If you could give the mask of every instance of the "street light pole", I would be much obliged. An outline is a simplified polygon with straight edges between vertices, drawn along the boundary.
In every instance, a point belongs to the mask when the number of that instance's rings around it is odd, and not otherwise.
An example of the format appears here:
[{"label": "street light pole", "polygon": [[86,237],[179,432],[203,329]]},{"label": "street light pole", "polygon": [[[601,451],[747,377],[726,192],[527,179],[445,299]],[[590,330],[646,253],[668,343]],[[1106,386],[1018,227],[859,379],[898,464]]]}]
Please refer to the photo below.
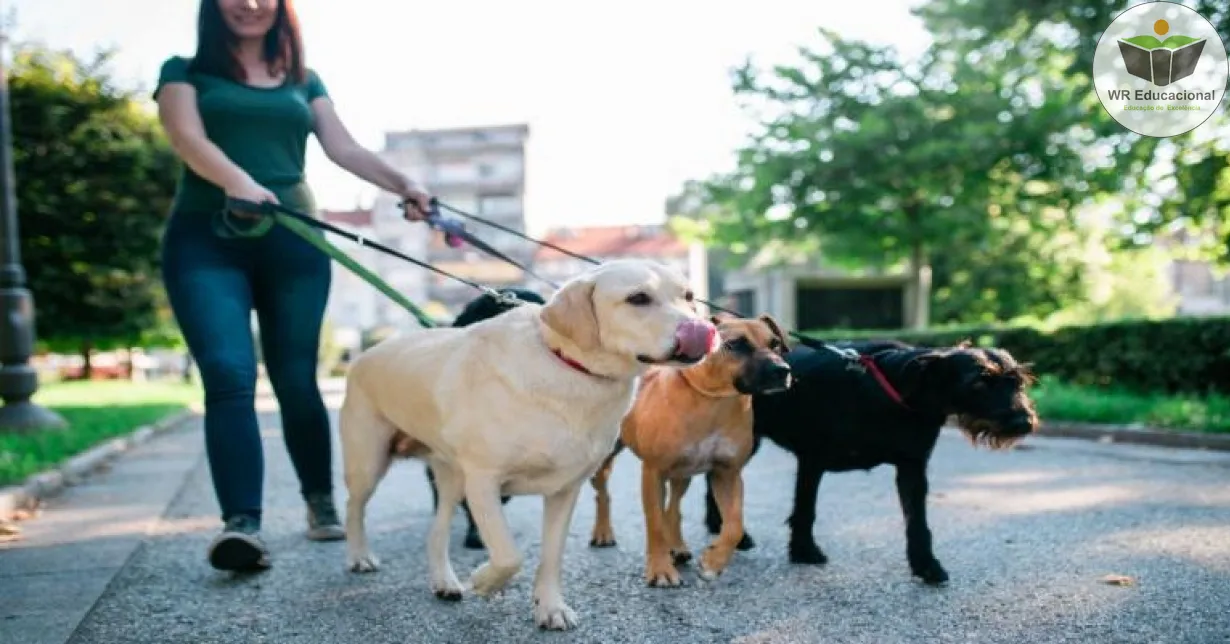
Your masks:
[{"label": "street light pole", "polygon": [[35,339],[33,298],[25,283],[26,275],[21,263],[14,172],[11,145],[11,132],[8,81],[8,41],[4,26],[0,24],[0,396],[5,403],[0,409],[0,432],[22,432],[65,427],[67,423],[59,415],[32,402],[31,398],[38,388],[38,373],[29,363]]}]

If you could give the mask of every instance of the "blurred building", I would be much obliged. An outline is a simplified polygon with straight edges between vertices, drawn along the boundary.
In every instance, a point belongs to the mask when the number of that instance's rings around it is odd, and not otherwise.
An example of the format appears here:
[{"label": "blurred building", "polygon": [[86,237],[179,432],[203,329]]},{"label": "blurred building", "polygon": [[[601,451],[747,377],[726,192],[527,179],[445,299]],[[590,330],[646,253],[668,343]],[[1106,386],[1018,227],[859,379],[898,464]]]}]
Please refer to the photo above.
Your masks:
[{"label": "blurred building", "polygon": [[[702,245],[683,241],[662,225],[626,225],[610,226],[561,228],[550,231],[544,240],[568,251],[603,262],[614,259],[631,258],[651,259],[676,268],[688,278],[696,297],[707,299],[709,291],[707,253]],[[537,249],[534,259],[533,270],[544,278],[560,283],[590,268],[592,264],[545,246]]]},{"label": "blurred building", "polygon": [[1223,271],[1217,271],[1209,261],[1175,260],[1170,264],[1170,278],[1172,291],[1177,300],[1177,314],[1185,316],[1215,316],[1230,315],[1230,277]]},{"label": "blurred building", "polygon": [[[382,156],[422,185],[442,201],[466,212],[476,214],[519,232],[525,232],[524,196],[526,181],[525,167],[528,125],[514,125],[409,131],[387,133]],[[438,233],[431,233],[420,250],[412,255],[423,258],[443,270],[495,288],[526,286],[526,277],[522,271],[470,247],[449,248]],[[425,283],[425,300],[435,303],[452,314],[478,294],[472,287],[415,267],[410,267]],[[515,236],[479,223],[468,222],[467,226],[491,245],[525,265],[530,262],[537,247]],[[420,234],[426,227],[409,227]]]}]

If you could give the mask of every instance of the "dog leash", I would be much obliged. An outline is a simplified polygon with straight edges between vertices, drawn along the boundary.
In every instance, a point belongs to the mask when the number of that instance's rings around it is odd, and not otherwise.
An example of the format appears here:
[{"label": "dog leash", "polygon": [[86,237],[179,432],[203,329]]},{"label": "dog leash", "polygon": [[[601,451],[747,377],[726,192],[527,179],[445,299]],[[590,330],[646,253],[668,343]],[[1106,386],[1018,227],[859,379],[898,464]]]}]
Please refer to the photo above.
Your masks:
[{"label": "dog leash", "polygon": [[[861,354],[852,348],[840,348],[821,340],[792,331],[786,333],[812,349],[822,348],[831,351],[847,361],[847,369],[864,373],[870,373],[882,389],[894,402],[908,409],[907,403],[871,356]],[[593,265],[601,265],[600,261],[572,251],[544,240],[537,239],[512,228],[491,220],[440,202],[433,198],[433,206],[444,209],[458,216],[484,224],[543,247],[548,248]],[[740,318],[747,318],[744,314],[697,297],[697,301],[713,309],[733,315]],[[414,204],[402,203],[403,207]]]},{"label": "dog leash", "polygon": [[411,313],[421,325],[427,328],[438,326],[434,320],[393,287],[332,244],[318,235],[313,233],[313,229],[338,235],[356,243],[361,247],[368,247],[470,286],[506,305],[515,306],[524,302],[510,293],[505,293],[446,271],[357,233],[351,232],[288,207],[270,202],[258,203],[240,199],[228,198],[228,210],[261,215],[288,228],[329,256],[343,265]]},{"label": "dog leash", "polygon": [[[354,272],[370,284],[405,308],[426,328],[438,326],[429,316],[380,278],[311,230],[315,229],[339,235],[365,247],[371,248],[472,287],[506,305],[517,306],[523,302],[510,293],[501,292],[444,270],[375,241],[282,205],[269,202],[258,203],[240,199],[228,198],[225,212],[236,211],[264,215],[285,226]],[[527,274],[558,289],[559,285],[542,277],[488,244],[466,229],[462,222],[444,217],[439,212],[442,207],[458,215],[493,227],[540,246],[553,249],[580,260],[596,265],[601,262],[545,241],[539,240],[514,229],[445,204],[432,197],[425,221],[433,228],[443,233],[447,244],[454,248],[466,243],[523,271]],[[792,331],[786,332],[806,346],[827,349],[847,360],[849,369],[865,373],[869,372],[889,397],[902,406],[908,408],[903,398],[870,356],[860,354],[852,348],[840,348],[818,339]],[[747,315],[697,297],[697,302],[743,319]],[[411,202],[401,201],[401,207],[418,207]],[[269,229],[258,225],[254,226],[262,234]],[[251,234],[237,229],[236,234]]]}]

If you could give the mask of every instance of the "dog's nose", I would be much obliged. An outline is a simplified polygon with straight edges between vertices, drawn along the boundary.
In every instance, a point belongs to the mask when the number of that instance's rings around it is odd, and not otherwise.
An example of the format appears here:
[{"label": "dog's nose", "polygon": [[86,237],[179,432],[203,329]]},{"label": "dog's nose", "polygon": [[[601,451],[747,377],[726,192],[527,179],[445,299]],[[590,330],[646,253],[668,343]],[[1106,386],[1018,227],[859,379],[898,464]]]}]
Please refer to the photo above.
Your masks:
[{"label": "dog's nose", "polygon": [[1009,430],[1014,433],[1021,434],[1026,434],[1033,431],[1033,423],[1029,417],[1016,417],[1008,425]]},{"label": "dog's nose", "polygon": [[762,381],[772,389],[785,388],[789,388],[791,381],[791,370],[789,366],[781,363],[771,362],[766,364],[761,368],[760,377]]}]

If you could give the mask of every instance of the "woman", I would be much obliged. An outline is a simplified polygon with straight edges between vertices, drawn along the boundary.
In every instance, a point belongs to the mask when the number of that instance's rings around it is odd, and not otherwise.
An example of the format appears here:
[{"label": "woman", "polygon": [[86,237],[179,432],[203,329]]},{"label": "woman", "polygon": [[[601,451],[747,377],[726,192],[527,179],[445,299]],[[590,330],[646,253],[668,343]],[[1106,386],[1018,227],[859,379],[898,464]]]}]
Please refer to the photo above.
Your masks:
[{"label": "woman", "polygon": [[254,400],[257,365],[250,325],[251,310],[257,311],[265,367],[282,412],[283,435],[307,506],[308,539],[344,539],[332,496],[331,436],[328,415],[316,382],[318,347],[331,276],[330,258],[282,226],[237,236],[236,220],[225,209],[226,198],[281,203],[304,213],[316,210],[312,193],[303,178],[307,135],[314,133],[329,159],[358,177],[408,200],[407,219],[420,220],[431,198],[405,176],[356,143],[338,117],[319,75],[305,68],[301,38],[292,0],[201,0],[197,51],[192,59],[173,57],[164,62],[154,97],[171,144],[184,163],[162,249],[163,277],[174,314],[202,375],[205,392],[205,438],[211,474],[225,527],[209,546],[208,560],[220,570],[259,570],[270,566],[268,552],[260,536],[264,463]]}]

